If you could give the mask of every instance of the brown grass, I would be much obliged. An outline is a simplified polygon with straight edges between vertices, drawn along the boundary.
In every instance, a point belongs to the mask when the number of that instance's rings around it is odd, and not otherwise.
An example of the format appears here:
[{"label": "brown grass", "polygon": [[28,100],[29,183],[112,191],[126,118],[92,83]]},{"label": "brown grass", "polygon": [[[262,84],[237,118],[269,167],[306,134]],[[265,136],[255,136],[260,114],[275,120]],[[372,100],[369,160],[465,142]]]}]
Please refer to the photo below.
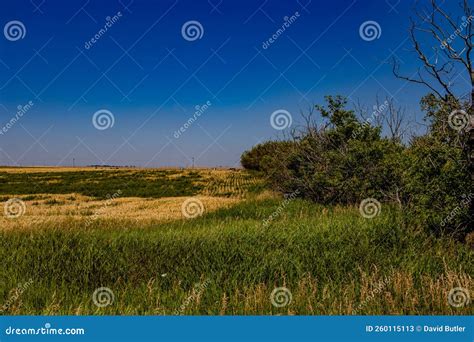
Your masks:
[{"label": "brown grass", "polygon": [[[24,200],[26,207],[26,213],[18,218],[9,218],[0,215],[0,229],[6,230],[48,226],[55,227],[64,223],[74,221],[78,223],[82,222],[88,224],[96,220],[115,222],[119,221],[124,223],[131,222],[145,226],[152,224],[187,218],[182,215],[181,205],[188,197],[170,197],[154,199],[130,197],[100,200],[78,194],[36,194],[34,200]],[[211,212],[221,208],[228,207],[239,202],[239,198],[227,198],[207,196],[195,196],[204,204],[204,212]],[[10,198],[29,198],[25,195],[20,196],[11,195]]]}]

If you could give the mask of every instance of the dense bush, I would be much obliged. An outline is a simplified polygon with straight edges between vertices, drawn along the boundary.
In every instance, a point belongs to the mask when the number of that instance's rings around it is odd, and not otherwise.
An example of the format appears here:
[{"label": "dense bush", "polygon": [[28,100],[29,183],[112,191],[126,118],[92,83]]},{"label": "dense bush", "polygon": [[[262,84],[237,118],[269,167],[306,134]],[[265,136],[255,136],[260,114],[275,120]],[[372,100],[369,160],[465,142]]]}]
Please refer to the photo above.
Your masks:
[{"label": "dense bush", "polygon": [[474,218],[469,217],[469,205],[474,199],[474,191],[468,169],[468,162],[464,147],[466,143],[466,136],[449,125],[449,115],[453,110],[467,108],[468,104],[464,104],[452,99],[448,101],[441,101],[431,94],[422,99],[421,104],[426,114],[426,119],[430,122],[429,130],[426,135],[414,138],[406,152],[408,162],[403,177],[408,208],[416,214],[415,216],[434,232],[441,233],[448,233],[461,237],[472,231],[472,223]]},{"label": "dense bush", "polygon": [[295,138],[292,142],[286,142],[283,148],[272,148],[275,142],[268,146],[264,144],[244,153],[242,159],[248,160],[248,156],[255,155],[264,163],[259,164],[259,170],[265,171],[275,188],[283,192],[288,193],[298,190],[302,197],[308,198],[321,203],[355,203],[366,197],[371,197],[391,199],[397,197],[396,192],[399,187],[401,174],[392,170],[401,168],[393,164],[399,163],[403,146],[393,141],[381,137],[380,128],[369,125],[358,120],[354,112],[345,108],[346,100],[341,97],[327,97],[328,107],[317,107],[322,116],[328,121],[323,128],[312,125],[306,126]]},{"label": "dense bush", "polygon": [[269,169],[275,154],[286,154],[289,150],[292,147],[293,143],[289,141],[269,141],[264,143],[256,145],[250,150],[243,153],[241,157],[241,164],[245,169],[261,171]]},{"label": "dense bush", "polygon": [[407,166],[403,173],[404,191],[406,198],[406,206],[415,213],[415,217],[436,232],[446,232],[464,235],[467,231],[466,225],[469,221],[467,214],[468,205],[467,201],[474,200],[467,171],[463,156],[462,149],[441,142],[432,135],[415,138],[406,152],[407,160]]},{"label": "dense bush", "polygon": [[436,100],[434,96],[426,96],[422,101],[422,107],[426,112],[430,127],[426,135],[414,138],[405,146],[397,140],[383,137],[381,133],[381,127],[372,126],[366,121],[360,120],[352,110],[346,109],[346,100],[339,96],[333,97],[327,96],[327,106],[316,106],[324,121],[319,127],[306,117],[306,124],[290,141],[278,142],[271,142],[259,145],[242,155],[242,166],[265,172],[274,188],[284,193],[297,192],[302,197],[324,204],[358,204],[362,200],[369,197],[388,202],[392,202],[413,212],[416,219],[431,231],[449,233],[463,236],[469,232],[468,202],[474,200],[466,166],[466,159],[462,147],[462,137],[448,125],[447,118],[452,108],[459,108],[460,104],[454,102],[450,105]]}]

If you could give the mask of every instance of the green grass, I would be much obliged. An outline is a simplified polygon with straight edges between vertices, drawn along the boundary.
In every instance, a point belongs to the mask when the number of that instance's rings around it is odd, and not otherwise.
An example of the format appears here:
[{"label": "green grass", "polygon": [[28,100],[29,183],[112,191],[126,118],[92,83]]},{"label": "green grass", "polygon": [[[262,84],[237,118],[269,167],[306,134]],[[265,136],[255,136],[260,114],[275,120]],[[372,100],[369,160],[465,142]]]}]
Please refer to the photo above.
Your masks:
[{"label": "green grass", "polygon": [[[263,227],[263,220],[269,217],[282,202],[275,200],[249,200],[233,207],[205,215],[201,218],[145,227],[131,225],[111,227],[99,218],[89,228],[60,226],[37,230],[0,233],[0,257],[2,264],[0,271],[0,301],[6,302],[12,295],[12,290],[32,278],[32,282],[3,313],[10,314],[172,314],[180,310],[184,314],[351,314],[355,308],[357,314],[469,314],[472,307],[454,308],[447,304],[447,292],[454,286],[471,286],[472,282],[460,283],[474,273],[473,253],[464,245],[445,239],[436,239],[426,235],[421,230],[408,227],[403,212],[384,206],[382,213],[374,219],[363,219],[356,208],[331,208],[323,215],[323,207],[301,200],[292,200],[270,226]],[[294,297],[289,305],[278,309],[271,304],[270,295],[273,288],[286,286]],[[115,295],[114,303],[102,309],[93,304],[92,295],[97,287],[109,287]],[[374,294],[366,289],[374,288],[386,276],[389,280],[381,292]]]},{"label": "green grass", "polygon": [[[105,198],[120,190],[123,197],[156,197],[191,196],[196,194],[204,187],[197,182],[201,180],[200,172],[184,172],[177,170],[98,170],[96,171],[37,172],[20,173],[0,172],[0,194],[33,194],[44,193],[57,194],[78,193],[99,198]],[[173,182],[168,178],[174,175]]]}]

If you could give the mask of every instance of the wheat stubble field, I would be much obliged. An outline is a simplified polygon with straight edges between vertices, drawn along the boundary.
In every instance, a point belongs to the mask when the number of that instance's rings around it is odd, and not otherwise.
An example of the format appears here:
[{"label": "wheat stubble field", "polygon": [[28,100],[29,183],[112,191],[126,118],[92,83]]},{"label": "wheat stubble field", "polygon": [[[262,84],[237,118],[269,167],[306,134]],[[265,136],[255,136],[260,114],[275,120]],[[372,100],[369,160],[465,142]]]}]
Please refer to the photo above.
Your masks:
[{"label": "wheat stubble field", "polygon": [[471,314],[473,306],[455,307],[448,303],[448,293],[455,287],[473,289],[473,251],[465,244],[425,234],[420,227],[407,226],[405,214],[395,207],[385,206],[379,215],[371,219],[362,217],[356,207],[325,207],[299,199],[286,199],[268,190],[261,175],[241,170],[180,169],[44,168],[0,168],[0,198],[4,209],[0,221],[0,308],[1,314],[92,315],[118,314],[157,315],[219,315],[284,314],[307,315],[334,314]]}]

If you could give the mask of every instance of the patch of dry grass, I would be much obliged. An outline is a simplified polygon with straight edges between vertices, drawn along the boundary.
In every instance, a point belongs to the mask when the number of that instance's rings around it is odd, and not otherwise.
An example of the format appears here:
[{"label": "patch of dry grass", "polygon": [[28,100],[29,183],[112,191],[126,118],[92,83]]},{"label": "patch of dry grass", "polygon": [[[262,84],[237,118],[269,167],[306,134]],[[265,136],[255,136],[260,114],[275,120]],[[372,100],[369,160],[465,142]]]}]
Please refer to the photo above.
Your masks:
[{"label": "patch of dry grass", "polygon": [[[47,226],[56,227],[62,224],[69,224],[73,221],[79,224],[83,223],[87,226],[96,220],[107,221],[134,222],[134,226],[138,224],[147,225],[175,220],[186,219],[182,212],[182,204],[188,197],[170,197],[155,199],[148,199],[133,197],[100,200],[78,194],[35,194],[35,199],[23,200],[26,206],[26,212],[19,218],[9,218],[4,215],[0,216],[0,229],[6,230],[32,228],[36,226],[46,227]],[[221,208],[225,208],[237,203],[242,199],[236,198],[227,198],[207,196],[192,197],[202,202],[204,209],[203,213],[212,212]],[[26,199],[29,196],[19,196],[15,198]]]},{"label": "patch of dry grass", "polygon": [[[37,193],[28,195],[6,194],[1,195],[4,206],[8,199],[19,198],[25,203],[26,211],[20,218],[9,218],[4,215],[0,215],[0,229],[5,230],[52,226],[68,225],[72,222],[76,225],[89,225],[96,220],[113,222],[130,223],[146,225],[184,219],[181,206],[188,197],[166,197],[158,198],[124,197],[122,192],[114,197],[108,195],[108,199],[100,199],[76,193],[55,194],[43,193]],[[181,170],[166,170],[171,172],[164,177],[171,183],[182,176],[199,175],[194,183],[198,183],[203,188],[195,198],[203,203],[204,212],[210,212],[236,204],[249,194],[251,186],[261,184],[262,180],[243,171],[235,170],[211,169],[185,169]],[[47,184],[52,185],[62,182],[61,172],[84,171],[111,171],[110,176],[114,175],[115,169],[107,168],[36,167],[26,168],[0,168],[1,171],[8,173],[25,173],[52,172],[59,175],[49,177]],[[151,173],[144,178],[151,183],[162,176]],[[97,186],[92,178],[83,181],[79,180],[83,185],[92,187]],[[125,169],[121,168],[120,171],[135,173],[140,170],[135,168]],[[156,169],[145,169],[146,174]]]},{"label": "patch of dry grass", "polygon": [[262,179],[251,175],[244,171],[220,170],[208,170],[201,172],[201,176],[205,179],[203,181],[204,189],[200,192],[204,195],[213,196],[244,197],[253,189],[258,188],[262,188],[264,184]]},{"label": "patch of dry grass", "polygon": [[[99,168],[89,167],[61,167],[41,166],[36,167],[0,167],[0,172],[15,173],[26,173],[59,172],[66,172],[89,171],[99,171],[114,170],[111,168],[103,168],[97,167]],[[137,169],[131,168],[120,168],[120,170],[135,170]]]}]

